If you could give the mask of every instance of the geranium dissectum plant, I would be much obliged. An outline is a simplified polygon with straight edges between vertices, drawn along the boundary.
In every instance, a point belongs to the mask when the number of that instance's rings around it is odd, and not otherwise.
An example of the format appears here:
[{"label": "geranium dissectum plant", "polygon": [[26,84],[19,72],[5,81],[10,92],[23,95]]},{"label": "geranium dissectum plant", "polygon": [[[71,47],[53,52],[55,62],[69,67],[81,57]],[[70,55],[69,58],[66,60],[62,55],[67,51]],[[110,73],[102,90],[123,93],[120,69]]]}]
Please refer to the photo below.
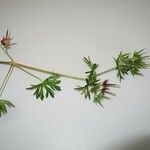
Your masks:
[{"label": "geranium dissectum plant", "polygon": [[[31,90],[33,91],[33,95],[38,99],[43,101],[46,99],[50,100],[51,99],[55,97],[56,93],[56,92],[60,92],[62,88],[61,88],[60,84],[61,82],[61,78],[65,78],[83,81],[83,84],[76,87],[74,89],[79,92],[83,95],[85,99],[88,99],[99,105],[103,107],[103,101],[106,99],[110,99],[111,97],[116,95],[110,90],[113,88],[117,88],[121,87],[117,84],[113,83],[111,83],[111,79],[107,79],[103,80],[100,79],[101,75],[105,74],[109,72],[115,71],[119,81],[124,80],[127,75],[138,76],[143,76],[142,71],[141,73],[142,69],[144,69],[149,68],[150,64],[149,66],[148,60],[150,56],[146,55],[144,49],[135,51],[131,53],[127,53],[121,52],[118,56],[114,58],[114,66],[111,68],[99,73],[97,72],[98,64],[93,62],[90,58],[91,57],[84,57],[83,60],[86,65],[87,65],[88,69],[85,73],[85,77],[78,77],[55,72],[34,67],[23,64],[21,64],[15,61],[15,59],[10,56],[9,51],[11,48],[15,43],[12,43],[12,39],[9,32],[8,33],[8,29],[6,33],[0,40],[0,48],[4,53],[10,60],[11,61],[0,61],[1,66],[2,65],[9,65],[9,69],[4,79],[1,83],[0,90],[0,116],[7,113],[7,107],[15,107],[13,103],[5,99],[2,95],[4,91],[8,81],[13,72],[14,68],[17,68],[24,72],[24,73],[29,75],[38,80],[38,83],[33,85],[33,84],[26,88],[27,90]],[[47,74],[49,75],[46,79],[42,79],[32,73],[31,71],[35,71]]]}]

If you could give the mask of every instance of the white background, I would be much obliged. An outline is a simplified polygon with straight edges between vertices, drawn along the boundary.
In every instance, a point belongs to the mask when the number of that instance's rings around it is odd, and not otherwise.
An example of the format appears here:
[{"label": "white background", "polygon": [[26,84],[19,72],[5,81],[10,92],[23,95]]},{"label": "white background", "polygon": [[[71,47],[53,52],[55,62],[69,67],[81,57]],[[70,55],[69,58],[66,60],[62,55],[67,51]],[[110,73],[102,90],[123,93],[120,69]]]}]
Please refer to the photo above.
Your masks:
[{"label": "white background", "polygon": [[[99,72],[114,66],[113,58],[121,51],[128,52],[145,48],[148,54],[150,54],[150,0],[67,0],[40,0],[35,1],[33,0],[0,0],[0,36],[2,37],[8,28],[14,41],[18,43],[9,52],[15,59],[18,62],[59,72],[80,76],[84,76],[84,72],[88,69],[81,59],[85,56],[90,56],[94,62],[99,63]],[[94,104],[90,101],[86,100],[77,92],[73,90],[77,85],[82,85],[81,81],[62,79],[62,92],[56,94],[55,99],[44,101],[36,100],[31,91],[24,90],[32,83],[38,83],[38,81],[20,71],[15,69],[3,95],[3,98],[9,99],[15,104],[16,108],[9,110],[8,114],[0,118],[0,150],[94,150],[150,150],[150,143],[150,74],[150,70],[143,70],[144,78],[139,77],[135,78],[131,77],[127,77],[121,84],[121,89],[115,89],[116,97],[112,97],[112,101],[104,101],[104,109]],[[101,80],[109,79],[111,82],[120,83],[116,77],[116,72],[101,77]],[[5,66],[0,65],[0,79],[1,83],[8,68]],[[0,60],[8,60],[1,51],[0,53]],[[47,75],[36,74],[42,77],[47,77]]]}]

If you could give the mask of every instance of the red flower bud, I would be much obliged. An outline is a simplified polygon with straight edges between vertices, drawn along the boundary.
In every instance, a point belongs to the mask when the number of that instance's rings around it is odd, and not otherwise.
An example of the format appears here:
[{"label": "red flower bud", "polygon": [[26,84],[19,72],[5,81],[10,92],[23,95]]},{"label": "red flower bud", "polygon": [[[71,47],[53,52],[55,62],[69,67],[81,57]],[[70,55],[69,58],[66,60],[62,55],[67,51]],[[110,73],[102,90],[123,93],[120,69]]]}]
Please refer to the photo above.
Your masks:
[{"label": "red flower bud", "polygon": [[6,35],[2,38],[1,43],[2,44],[4,48],[9,49],[12,44],[13,46],[14,43],[11,44],[11,39],[13,38],[10,38],[10,35],[7,29]]}]

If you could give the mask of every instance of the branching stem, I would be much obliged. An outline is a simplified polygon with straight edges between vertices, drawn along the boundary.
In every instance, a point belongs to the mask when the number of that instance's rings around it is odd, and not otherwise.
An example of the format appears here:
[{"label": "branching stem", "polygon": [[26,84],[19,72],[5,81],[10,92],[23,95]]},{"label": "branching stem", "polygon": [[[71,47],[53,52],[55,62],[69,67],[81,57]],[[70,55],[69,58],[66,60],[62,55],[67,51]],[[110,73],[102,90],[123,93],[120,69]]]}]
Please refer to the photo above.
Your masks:
[{"label": "branching stem", "polygon": [[[72,75],[68,75],[55,72],[46,70],[40,68],[34,67],[19,63],[13,61],[13,64],[12,61],[0,61],[0,64],[9,65],[11,65],[12,63],[13,66],[18,68],[27,73],[27,71],[29,75],[30,74],[30,75],[35,77],[36,76],[32,74],[32,75],[26,70],[24,69],[28,69],[30,70],[39,72],[47,74],[52,74],[50,75],[56,74],[60,76],[61,77],[72,79],[83,81],[85,81],[85,78],[73,76]],[[114,67],[112,68],[111,68],[102,72],[96,75],[99,76],[115,70],[115,67]],[[35,78],[39,79],[38,77]]]}]

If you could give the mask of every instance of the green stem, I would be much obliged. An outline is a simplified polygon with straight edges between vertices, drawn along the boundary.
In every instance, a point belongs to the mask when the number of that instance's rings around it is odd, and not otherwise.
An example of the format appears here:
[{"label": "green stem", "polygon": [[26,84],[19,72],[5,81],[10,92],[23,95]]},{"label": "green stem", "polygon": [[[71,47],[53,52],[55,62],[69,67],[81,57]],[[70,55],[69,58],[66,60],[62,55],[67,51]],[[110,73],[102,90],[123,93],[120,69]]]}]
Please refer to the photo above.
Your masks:
[{"label": "green stem", "polygon": [[4,79],[0,88],[0,92],[1,91],[3,87],[8,76],[10,71],[11,71],[12,65],[9,67],[9,69]]},{"label": "green stem", "polygon": [[112,68],[106,70],[97,74],[97,76],[99,76],[113,71],[117,68],[116,67],[112,67]]},{"label": "green stem", "polygon": [[28,74],[33,77],[41,81],[43,80],[41,79],[28,71],[24,69],[19,66],[17,66],[17,68]]},{"label": "green stem", "polygon": [[[78,77],[70,75],[63,74],[51,71],[46,70],[39,68],[34,67],[19,63],[17,63],[13,61],[13,63],[9,61],[0,61],[0,64],[8,65],[12,64],[13,66],[18,68],[27,73],[27,71],[25,70],[23,70],[23,68],[39,72],[54,75],[52,74],[56,74],[60,76],[60,77],[73,79],[78,80],[85,81],[85,78]],[[97,76],[99,76],[105,74],[109,72],[111,72],[115,70],[115,67],[113,67],[97,74]],[[28,74],[31,74],[29,75],[36,77],[34,78],[40,79],[34,75],[28,72]]]},{"label": "green stem", "polygon": [[34,67],[29,66],[27,65],[16,63],[14,60],[2,46],[1,44],[1,48],[6,55],[13,61],[9,62],[1,62],[1,64],[5,64],[10,65],[10,63],[14,65],[13,66],[18,68],[34,77],[38,79],[39,79],[39,78],[25,70],[22,69],[24,68],[32,70],[39,72],[45,73],[48,74],[56,74],[60,76],[61,77],[73,79],[80,80],[84,81],[86,79],[84,78],[74,76],[68,75],[63,74],[50,71],[49,71],[42,69]]},{"label": "green stem", "polygon": [[[60,76],[61,77],[73,79],[78,80],[85,81],[85,78],[78,77],[70,75],[63,74],[51,71],[45,70],[40,68],[34,67],[19,63],[17,63],[13,61],[13,64],[12,62],[0,61],[0,64],[8,65],[12,64],[13,66],[18,68],[27,73],[36,78],[39,79],[39,78],[34,75],[30,73],[26,70],[24,70],[27,69],[39,72],[54,75],[52,74],[56,74]],[[113,67],[109,69],[102,72],[96,75],[99,76],[115,70],[116,67]],[[26,68],[24,69],[22,68]]]},{"label": "green stem", "polygon": [[2,46],[1,44],[1,48],[6,55],[13,61],[15,60],[8,54],[7,48],[6,51]]},{"label": "green stem", "polygon": [[0,88],[0,97],[4,91],[5,88],[12,73],[14,68],[15,67],[11,65],[6,75]]},{"label": "green stem", "polygon": [[30,66],[19,63],[17,63],[13,61],[13,63],[12,62],[0,61],[0,64],[3,64],[8,65],[13,64],[14,68],[15,67],[19,67],[31,70],[43,73],[48,74],[54,75],[55,74],[59,75],[61,77],[73,79],[84,81],[85,81],[85,78],[78,77],[70,75],[67,75],[55,72],[42,69]]},{"label": "green stem", "polygon": [[35,71],[44,73],[54,75],[52,74],[56,74],[60,76],[61,77],[73,79],[80,80],[86,80],[83,78],[70,75],[67,75],[55,72],[42,69],[34,67],[33,67],[26,65],[18,63],[16,63],[16,66],[19,66],[27,69],[34,70]]}]

